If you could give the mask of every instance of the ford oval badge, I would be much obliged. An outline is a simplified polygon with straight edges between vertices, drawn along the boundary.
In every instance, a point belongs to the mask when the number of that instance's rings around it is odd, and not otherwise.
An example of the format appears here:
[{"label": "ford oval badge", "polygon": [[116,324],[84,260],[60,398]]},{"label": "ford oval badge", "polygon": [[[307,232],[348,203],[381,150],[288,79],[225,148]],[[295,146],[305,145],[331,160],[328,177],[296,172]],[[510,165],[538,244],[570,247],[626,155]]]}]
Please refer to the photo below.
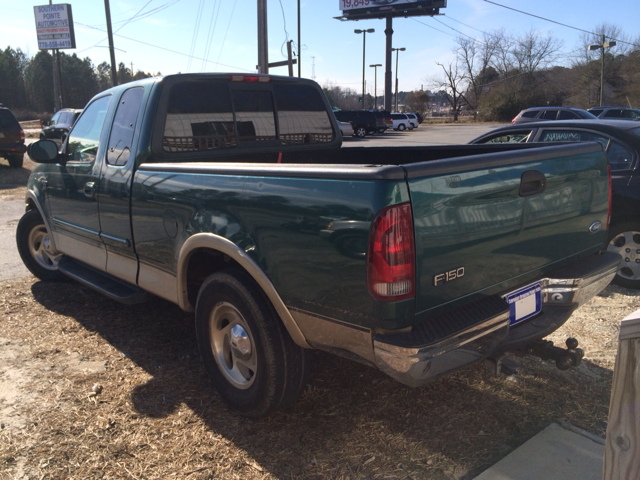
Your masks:
[{"label": "ford oval badge", "polygon": [[596,233],[600,230],[602,225],[600,221],[595,221],[594,224],[593,222],[589,228],[590,233]]}]

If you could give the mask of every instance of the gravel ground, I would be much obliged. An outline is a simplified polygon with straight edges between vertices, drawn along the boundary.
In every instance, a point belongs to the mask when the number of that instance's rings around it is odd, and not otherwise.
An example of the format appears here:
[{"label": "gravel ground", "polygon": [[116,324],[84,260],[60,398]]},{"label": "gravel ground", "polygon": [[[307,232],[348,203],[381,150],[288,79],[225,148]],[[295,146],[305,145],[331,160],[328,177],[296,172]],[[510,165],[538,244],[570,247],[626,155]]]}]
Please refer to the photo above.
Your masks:
[{"label": "gravel ground", "polygon": [[45,283],[30,277],[0,283],[0,477],[4,478],[345,478],[470,479],[500,459],[558,418],[598,435],[604,436],[620,319],[638,307],[638,292],[611,286],[577,312],[569,322],[551,337],[559,343],[569,336],[578,337],[587,354],[580,368],[564,372],[539,359],[511,357],[518,367],[517,375],[495,377],[482,363],[418,389],[406,388],[374,369],[320,352],[314,352],[312,377],[300,401],[289,409],[259,421],[250,421],[229,412],[210,385],[199,361],[191,315],[160,299],[128,308],[74,283]]}]

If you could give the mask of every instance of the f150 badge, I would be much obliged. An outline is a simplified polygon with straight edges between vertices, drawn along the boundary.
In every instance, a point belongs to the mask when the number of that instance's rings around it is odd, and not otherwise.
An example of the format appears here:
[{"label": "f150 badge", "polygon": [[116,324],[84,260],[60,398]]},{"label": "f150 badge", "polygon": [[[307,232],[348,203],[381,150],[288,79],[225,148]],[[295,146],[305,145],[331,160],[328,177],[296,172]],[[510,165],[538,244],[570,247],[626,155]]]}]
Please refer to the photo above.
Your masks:
[{"label": "f150 badge", "polygon": [[459,267],[459,268],[452,270],[434,276],[434,286],[438,286],[440,284],[444,284],[464,276],[465,271],[464,267]]}]

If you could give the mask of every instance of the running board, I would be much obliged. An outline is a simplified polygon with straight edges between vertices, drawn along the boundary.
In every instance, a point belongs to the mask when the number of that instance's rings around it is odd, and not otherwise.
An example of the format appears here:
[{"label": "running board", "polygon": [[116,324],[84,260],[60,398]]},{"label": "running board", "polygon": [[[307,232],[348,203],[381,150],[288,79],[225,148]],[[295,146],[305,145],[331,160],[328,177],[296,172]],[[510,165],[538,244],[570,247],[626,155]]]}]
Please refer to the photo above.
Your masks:
[{"label": "running board", "polygon": [[105,272],[100,271],[68,256],[64,256],[60,260],[58,264],[59,271],[82,284],[99,292],[109,298],[125,304],[136,304],[143,303],[150,300],[151,295],[147,292],[134,285],[121,280]]}]

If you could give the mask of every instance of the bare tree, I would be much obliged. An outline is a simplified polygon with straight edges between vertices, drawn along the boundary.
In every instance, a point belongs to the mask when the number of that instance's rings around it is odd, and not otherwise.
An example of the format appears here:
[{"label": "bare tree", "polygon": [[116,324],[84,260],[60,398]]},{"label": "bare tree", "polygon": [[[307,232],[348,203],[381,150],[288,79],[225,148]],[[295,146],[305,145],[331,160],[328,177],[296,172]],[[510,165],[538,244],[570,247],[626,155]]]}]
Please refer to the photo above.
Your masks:
[{"label": "bare tree", "polygon": [[457,121],[460,110],[463,104],[467,103],[464,94],[465,86],[466,86],[464,73],[458,67],[457,62],[450,62],[447,67],[443,64],[436,62],[436,64],[442,68],[443,72],[442,76],[437,76],[431,79],[431,83],[435,90],[445,90],[447,94],[447,98],[453,111],[454,121]]},{"label": "bare tree", "polygon": [[535,73],[552,65],[556,60],[562,44],[550,34],[542,36],[536,30],[531,30],[517,38],[512,50],[512,54],[519,73],[523,74],[528,81],[533,81]]}]

